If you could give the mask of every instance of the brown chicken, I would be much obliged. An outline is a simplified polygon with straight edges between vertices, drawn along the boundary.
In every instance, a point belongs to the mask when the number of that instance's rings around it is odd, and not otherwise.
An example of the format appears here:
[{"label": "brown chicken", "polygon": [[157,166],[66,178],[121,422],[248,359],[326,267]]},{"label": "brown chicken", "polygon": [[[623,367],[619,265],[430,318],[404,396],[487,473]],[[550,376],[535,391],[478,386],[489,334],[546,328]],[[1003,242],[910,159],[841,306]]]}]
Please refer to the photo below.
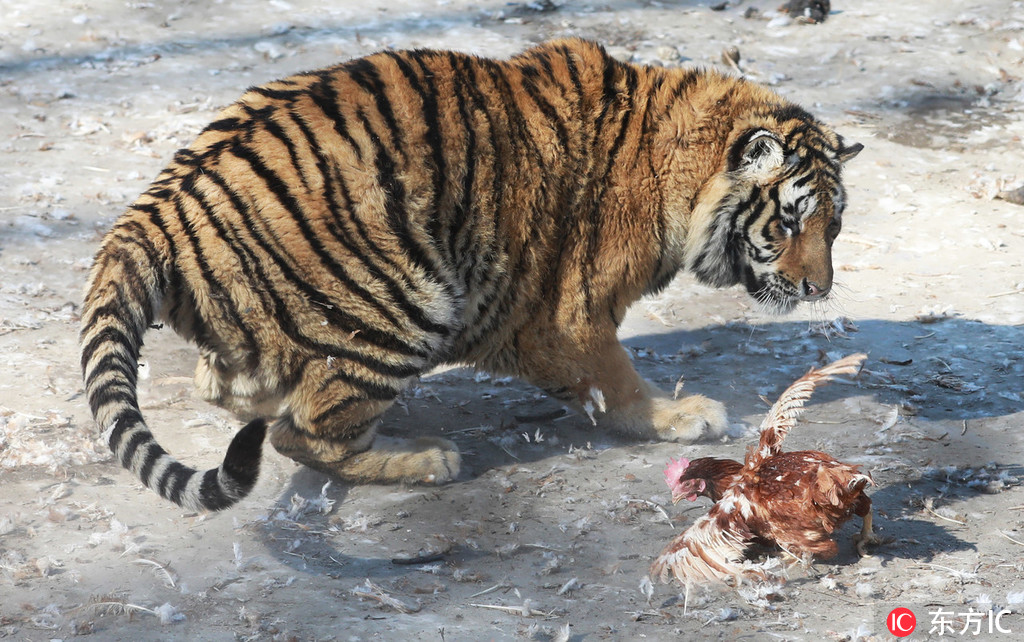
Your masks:
[{"label": "brown chicken", "polygon": [[652,574],[667,582],[669,573],[684,583],[707,580],[740,581],[746,574],[768,579],[767,567],[743,562],[748,549],[756,543],[775,545],[798,557],[815,556],[828,559],[838,551],[831,534],[855,514],[863,519],[863,529],[855,539],[859,554],[864,555],[866,545],[875,541],[872,531],[871,503],[863,488],[873,483],[867,474],[820,451],[781,452],[781,445],[816,386],[836,375],[856,373],[866,355],[856,354],[809,372],[789,387],[772,407],[761,425],[758,447],[749,449],[743,464],[732,460],[711,458],[671,460],[665,472],[674,502],[706,496],[716,502],[712,509],[671,542],[651,566]]}]

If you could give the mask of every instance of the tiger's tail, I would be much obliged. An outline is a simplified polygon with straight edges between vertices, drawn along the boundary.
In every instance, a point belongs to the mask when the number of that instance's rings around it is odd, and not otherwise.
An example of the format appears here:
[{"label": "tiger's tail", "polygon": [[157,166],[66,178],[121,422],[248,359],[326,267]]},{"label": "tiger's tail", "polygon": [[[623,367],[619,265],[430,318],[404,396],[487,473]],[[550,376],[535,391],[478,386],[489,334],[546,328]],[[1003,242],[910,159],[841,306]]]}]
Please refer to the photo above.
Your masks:
[{"label": "tiger's tail", "polygon": [[168,252],[155,242],[140,222],[122,221],[108,236],[93,265],[82,310],[81,361],[87,398],[93,414],[116,458],[148,487],[163,497],[185,508],[200,511],[215,511],[229,507],[250,493],[257,479],[267,424],[262,418],[250,422],[235,435],[220,466],[203,472],[182,464],[161,447],[147,426],[140,412],[137,393],[138,360],[144,334],[160,309],[170,272]]}]

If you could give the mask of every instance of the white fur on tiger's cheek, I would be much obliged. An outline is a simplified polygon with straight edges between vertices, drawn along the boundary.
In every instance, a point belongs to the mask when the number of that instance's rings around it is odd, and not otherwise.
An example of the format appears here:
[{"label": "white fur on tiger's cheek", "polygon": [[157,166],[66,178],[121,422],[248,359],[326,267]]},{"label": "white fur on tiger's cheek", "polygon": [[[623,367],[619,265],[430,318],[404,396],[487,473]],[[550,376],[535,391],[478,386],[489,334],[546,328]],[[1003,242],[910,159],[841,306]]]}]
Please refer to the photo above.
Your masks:
[{"label": "white fur on tiger's cheek", "polygon": [[800,210],[798,214],[801,220],[801,230],[803,226],[803,220],[813,213],[817,210],[817,200],[815,195],[811,194],[805,197],[800,206]]},{"label": "white fur on tiger's cheek", "polygon": [[778,193],[779,205],[785,213],[788,206],[793,208],[789,215],[794,217],[801,222],[802,231],[802,221],[810,214],[814,213],[817,208],[817,201],[815,196],[812,192],[812,187],[809,181],[800,186],[796,185],[801,177],[795,177],[781,186]]}]

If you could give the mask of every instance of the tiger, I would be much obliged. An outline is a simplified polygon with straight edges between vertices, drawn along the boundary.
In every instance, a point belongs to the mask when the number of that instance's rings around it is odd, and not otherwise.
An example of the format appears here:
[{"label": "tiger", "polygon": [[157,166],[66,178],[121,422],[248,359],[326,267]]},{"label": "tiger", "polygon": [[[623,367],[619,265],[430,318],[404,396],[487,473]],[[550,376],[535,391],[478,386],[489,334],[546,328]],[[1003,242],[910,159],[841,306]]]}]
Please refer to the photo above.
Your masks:
[{"label": "tiger", "polygon": [[[590,417],[597,427],[641,439],[689,443],[722,435],[728,427],[725,405],[698,393],[676,399],[639,375],[616,333],[630,304],[664,289],[679,271],[717,288],[741,284],[759,303],[779,313],[828,296],[834,278],[830,251],[841,227],[846,200],[841,168],[861,150],[798,106],[758,84],[709,69],[663,68],[619,61],[594,41],[565,39],[539,44],[505,60],[441,50],[388,50],[251,88],[185,146],[105,234],[91,269],[81,310],[81,363],[90,410],[117,460],[158,495],[190,511],[218,511],[248,496],[257,481],[265,438],[287,458],[346,482],[445,484],[460,475],[458,446],[440,437],[376,438],[382,414],[415,379],[441,364],[464,364],[496,375],[519,377]],[[199,348],[194,381],[199,396],[234,413],[245,425],[234,435],[218,467],[203,471],[182,463],[160,446],[141,414],[136,385],[143,335],[159,320]]]}]

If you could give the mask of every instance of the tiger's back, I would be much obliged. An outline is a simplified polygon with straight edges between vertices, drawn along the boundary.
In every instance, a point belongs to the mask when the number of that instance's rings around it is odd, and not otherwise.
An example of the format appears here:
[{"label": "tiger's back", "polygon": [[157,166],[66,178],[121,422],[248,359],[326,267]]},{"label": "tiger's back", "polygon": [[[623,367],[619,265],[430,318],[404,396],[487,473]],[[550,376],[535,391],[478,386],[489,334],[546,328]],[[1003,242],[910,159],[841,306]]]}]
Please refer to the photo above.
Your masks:
[{"label": "tiger's back", "polygon": [[[453,443],[434,439],[392,449],[370,448],[378,418],[411,378],[442,361],[463,361],[488,370],[522,376],[570,402],[583,405],[600,395],[610,427],[647,436],[688,438],[724,428],[724,410],[699,395],[674,407],[636,375],[615,338],[615,329],[630,302],[665,285],[684,264],[718,285],[747,279],[739,247],[719,247],[723,211],[745,206],[736,185],[760,181],[770,150],[746,149],[748,130],[780,111],[817,130],[815,143],[835,156],[827,174],[837,186],[842,140],[762,87],[709,72],[653,69],[619,63],[594,44],[574,40],[546,44],[505,62],[435,51],[387,52],[254,88],[226,110],[165,170],[108,234],[96,259],[83,312],[83,362],[90,405],[119,459],[162,495],[192,508],[220,508],[248,492],[258,460],[264,418],[278,417],[270,437],[278,450],[308,465],[355,481],[446,481],[458,474],[459,458]],[[246,463],[199,475],[161,450],[138,413],[134,376],[143,331],[159,315],[201,348],[195,381],[204,397],[254,421],[237,438]]]}]

